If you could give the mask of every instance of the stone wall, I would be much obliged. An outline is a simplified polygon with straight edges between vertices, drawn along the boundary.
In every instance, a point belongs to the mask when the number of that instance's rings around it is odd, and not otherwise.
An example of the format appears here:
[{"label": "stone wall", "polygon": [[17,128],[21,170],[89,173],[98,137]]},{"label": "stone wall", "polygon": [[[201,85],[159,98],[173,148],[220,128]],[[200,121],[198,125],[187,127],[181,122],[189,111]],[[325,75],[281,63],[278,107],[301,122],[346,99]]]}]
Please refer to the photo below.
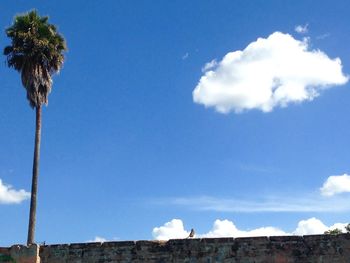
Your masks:
[{"label": "stone wall", "polygon": [[39,255],[39,246],[37,245],[26,246],[20,245],[15,245],[10,248],[1,248],[0,246],[0,262],[2,263],[6,262],[7,263],[38,263],[40,262]]},{"label": "stone wall", "polygon": [[[170,262],[175,263],[212,263],[216,262],[245,263],[302,263],[307,262],[328,263],[350,263],[350,234],[342,234],[340,235],[290,236],[282,237],[275,237],[237,238],[217,238],[169,240],[168,242],[158,241],[136,241],[70,244],[42,246],[39,249],[40,263],[98,263],[108,262],[112,263],[117,262],[123,263],[132,262],[166,263]],[[36,257],[31,257],[34,250],[33,246],[29,248],[17,246],[17,249],[13,247],[0,249],[0,253],[10,255],[19,263],[39,263],[38,261],[28,261],[29,259],[37,260]],[[18,255],[23,255],[27,261],[25,261]],[[31,252],[25,252],[26,249]]]}]

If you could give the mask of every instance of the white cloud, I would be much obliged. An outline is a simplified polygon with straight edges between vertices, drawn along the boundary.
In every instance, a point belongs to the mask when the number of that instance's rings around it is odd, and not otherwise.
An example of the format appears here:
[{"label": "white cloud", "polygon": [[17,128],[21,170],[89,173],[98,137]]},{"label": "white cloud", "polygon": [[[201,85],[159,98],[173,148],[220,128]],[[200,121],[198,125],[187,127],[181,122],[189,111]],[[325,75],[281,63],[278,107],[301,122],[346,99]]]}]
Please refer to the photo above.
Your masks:
[{"label": "white cloud", "polygon": [[228,237],[235,236],[239,231],[232,221],[226,220],[221,220],[217,219],[214,223],[212,229],[207,233],[202,235],[202,237]]},{"label": "white cloud", "polygon": [[[266,227],[261,227],[256,229],[250,230],[242,230],[238,229],[232,221],[226,219],[224,220],[217,219],[214,223],[212,229],[208,232],[203,234],[199,234],[194,237],[199,238],[238,237],[270,236],[297,235],[302,235],[323,234],[326,230],[338,228],[345,232],[345,226],[348,224],[338,223],[328,227],[318,219],[313,217],[305,220],[301,220],[298,224],[296,229],[291,233],[289,233],[278,228],[270,226]],[[154,228],[153,231],[153,235],[154,239],[159,240],[163,240],[183,238],[187,238],[189,233],[189,232],[185,230],[182,220],[178,219],[174,219],[169,222],[165,223],[163,226]],[[159,231],[160,228],[163,231]]]},{"label": "white cloud", "polygon": [[308,24],[304,24],[306,25],[299,25],[295,26],[294,30],[298,33],[303,34],[307,33],[308,31]]},{"label": "white cloud", "polygon": [[302,235],[323,234],[326,230],[340,229],[343,233],[347,233],[345,228],[347,225],[347,223],[336,223],[330,226],[326,226],[322,221],[314,217],[306,220],[302,220],[299,222],[297,227],[293,234],[298,235]]},{"label": "white cloud", "polygon": [[182,60],[186,60],[189,56],[189,53],[188,52],[186,53],[182,56]]},{"label": "white cloud", "polygon": [[201,235],[198,236],[201,237],[210,237],[208,238],[217,237],[242,237],[265,236],[270,236],[287,235],[287,233],[277,228],[273,227],[263,227],[252,230],[245,231],[237,229],[237,228],[232,221],[226,220],[221,220],[217,219],[214,223],[212,228],[208,233]]},{"label": "white cloud", "polygon": [[117,237],[114,237],[110,239],[105,238],[100,236],[97,236],[93,239],[85,241],[88,242],[101,242],[101,243],[103,242],[116,241],[121,239]]},{"label": "white cloud", "polygon": [[328,177],[324,184],[323,185],[320,189],[322,195],[327,196],[332,196],[336,194],[338,194],[346,192],[350,192],[350,176],[346,174],[342,174],[344,175],[332,176]]},{"label": "white cloud", "polygon": [[207,63],[206,63],[202,69],[202,72],[205,72],[211,69],[216,67],[217,66],[217,62],[215,59],[211,61]]},{"label": "white cloud", "polygon": [[3,184],[2,180],[0,178],[0,204],[16,204],[20,203],[25,200],[30,198],[30,193],[22,189],[18,190],[13,189],[11,185],[7,185]]},{"label": "white cloud", "polygon": [[350,211],[350,203],[347,198],[327,198],[327,199],[317,196],[304,196],[300,194],[300,196],[290,198],[283,196],[278,196],[266,198],[256,198],[256,200],[233,198],[219,198],[207,196],[195,197],[185,197],[159,200],[158,204],[170,204],[184,206],[194,210],[224,212],[230,212],[234,213],[239,212],[244,213],[267,212],[327,212],[331,213],[342,212],[346,212]]},{"label": "white cloud", "polygon": [[336,229],[336,228],[339,229],[344,233],[345,233],[347,232],[346,227],[349,223],[336,223],[328,228],[331,230]]},{"label": "white cloud", "polygon": [[93,240],[89,240],[86,242],[107,242],[108,240],[107,239],[102,237],[96,236]]},{"label": "white cloud", "polygon": [[155,227],[152,232],[154,239],[161,240],[173,239],[180,238],[184,238],[188,237],[190,232],[186,231],[183,224],[182,220],[178,219],[172,219],[171,221],[166,223],[162,226],[158,227]]},{"label": "white cloud", "polygon": [[193,91],[193,99],[195,103],[203,104],[207,107],[214,107],[218,112],[225,113],[232,111],[237,113],[246,110],[256,109],[266,112],[272,111],[276,107],[284,107],[291,103],[299,103],[305,101],[310,101],[317,97],[321,91],[332,86],[344,84],[349,80],[342,72],[342,65],[339,58],[331,59],[320,50],[309,50],[309,45],[307,39],[300,41],[295,39],[290,35],[279,32],[275,32],[267,38],[261,38],[249,44],[243,51],[239,50],[226,54],[222,60],[218,62],[211,61],[204,67],[205,71],[198,84]]},{"label": "white cloud", "polygon": [[321,40],[322,40],[326,38],[330,37],[330,33],[324,33],[324,34],[317,36],[316,39]]},{"label": "white cloud", "polygon": [[296,229],[293,233],[297,235],[302,235],[321,234],[325,232],[325,231],[329,229],[326,225],[321,222],[320,220],[313,217],[314,218],[312,218],[305,220],[301,220],[298,224],[297,228]]}]

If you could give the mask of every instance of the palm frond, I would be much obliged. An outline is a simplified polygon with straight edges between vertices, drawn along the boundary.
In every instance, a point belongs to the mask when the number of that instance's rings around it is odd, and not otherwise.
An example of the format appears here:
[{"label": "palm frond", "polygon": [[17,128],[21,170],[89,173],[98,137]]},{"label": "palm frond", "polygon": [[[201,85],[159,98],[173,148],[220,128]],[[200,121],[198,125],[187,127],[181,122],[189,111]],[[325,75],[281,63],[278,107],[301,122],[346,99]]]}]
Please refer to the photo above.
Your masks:
[{"label": "palm frond", "polygon": [[22,84],[27,91],[27,97],[31,107],[37,107],[48,102],[48,96],[51,90],[52,82],[52,75],[58,72],[62,66],[64,61],[64,56],[63,52],[67,50],[66,43],[62,35],[57,32],[57,28],[53,25],[48,23],[48,16],[40,17],[35,9],[23,15],[19,15],[15,17],[13,25],[6,29],[6,34],[11,40],[11,45],[5,47],[3,52],[7,59],[8,66],[13,68],[21,73]]}]

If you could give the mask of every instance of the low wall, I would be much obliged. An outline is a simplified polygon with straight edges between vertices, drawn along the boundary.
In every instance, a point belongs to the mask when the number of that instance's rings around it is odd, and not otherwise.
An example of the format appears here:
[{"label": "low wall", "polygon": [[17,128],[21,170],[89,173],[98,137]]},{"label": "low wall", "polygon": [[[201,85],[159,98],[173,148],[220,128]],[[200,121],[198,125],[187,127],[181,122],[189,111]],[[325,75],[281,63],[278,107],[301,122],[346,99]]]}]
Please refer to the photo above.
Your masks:
[{"label": "low wall", "polygon": [[[342,234],[340,235],[324,235],[302,236],[239,238],[216,238],[169,240],[168,242],[158,241],[136,241],[93,243],[69,244],[41,246],[40,248],[36,246],[32,246],[28,248],[24,246],[14,246],[10,248],[0,248],[1,255],[10,255],[18,263],[39,263],[39,258],[41,263],[99,263],[108,262],[112,263],[117,262],[123,263],[131,262],[166,263],[170,262],[177,263],[212,263],[216,262],[245,263],[302,263],[306,262],[329,263],[350,263],[350,234]],[[35,257],[32,251],[39,251],[39,257]]]}]

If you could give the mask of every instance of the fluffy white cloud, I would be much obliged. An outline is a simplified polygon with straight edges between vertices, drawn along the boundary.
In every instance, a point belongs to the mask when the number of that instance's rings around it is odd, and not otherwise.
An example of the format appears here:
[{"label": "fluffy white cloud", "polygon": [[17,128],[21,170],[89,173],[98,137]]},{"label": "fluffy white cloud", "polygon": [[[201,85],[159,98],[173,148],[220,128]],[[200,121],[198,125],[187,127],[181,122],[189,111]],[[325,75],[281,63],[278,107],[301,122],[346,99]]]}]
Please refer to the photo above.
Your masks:
[{"label": "fluffy white cloud", "polygon": [[190,232],[186,231],[183,224],[182,220],[178,219],[174,219],[169,222],[165,223],[164,225],[159,227],[155,227],[152,232],[154,239],[160,240],[164,240],[180,238],[184,238],[188,237]]},{"label": "fluffy white cloud", "polygon": [[342,65],[339,58],[331,59],[320,50],[309,50],[309,44],[307,39],[300,41],[295,39],[290,35],[279,32],[275,32],[267,38],[261,38],[251,43],[242,51],[236,51],[226,54],[222,60],[218,62],[214,60],[206,64],[203,69],[204,73],[193,92],[193,99],[195,103],[203,104],[207,107],[214,107],[218,112],[227,113],[231,111],[240,112],[247,110],[256,109],[266,112],[272,111],[277,106],[284,107],[291,103],[298,103],[312,100],[319,95],[320,91],[335,85],[345,84],[349,78],[342,73]]},{"label": "fluffy white cloud", "polygon": [[237,229],[237,228],[232,221],[226,220],[221,220],[217,219],[214,223],[213,226],[212,231],[211,229],[208,233],[198,236],[201,237],[241,237],[264,236],[270,236],[287,235],[287,233],[277,228],[273,227],[263,227],[256,229],[248,231],[245,231]]},{"label": "fluffy white cloud", "polygon": [[346,225],[347,227],[348,223],[336,223],[328,228],[331,230],[336,229],[336,228],[339,229],[344,233],[348,232],[346,230]]},{"label": "fluffy white cloud", "polygon": [[332,176],[328,177],[321,188],[320,189],[322,195],[327,196],[332,196],[336,194],[347,192],[350,192],[350,176],[346,174],[342,174],[344,175]]},{"label": "fluffy white cloud", "polygon": [[[208,237],[206,238],[223,237],[243,237],[266,236],[296,235],[302,235],[323,234],[326,230],[338,228],[345,232],[345,226],[348,224],[342,223],[337,223],[329,227],[324,224],[318,219],[313,217],[305,220],[301,220],[298,224],[296,229],[291,233],[286,232],[278,228],[270,226],[266,227],[261,227],[256,229],[250,230],[241,230],[236,227],[232,221],[226,220],[221,220],[217,219],[214,223],[212,229],[208,233],[195,235],[196,238],[201,238]],[[178,219],[174,219],[160,227],[155,227],[153,230],[153,235],[154,239],[160,240],[164,240],[182,238],[188,238],[189,232],[185,230],[182,220]]]},{"label": "fluffy white cloud", "polygon": [[308,24],[304,24],[306,25],[297,25],[294,29],[297,33],[304,34],[308,32]]},{"label": "fluffy white cloud", "polygon": [[347,223],[334,223],[336,224],[330,226],[326,226],[322,221],[314,217],[306,220],[302,220],[299,222],[297,227],[293,234],[298,235],[305,235],[322,234],[326,231],[328,230],[339,229],[343,232],[346,233],[346,229],[345,228],[347,225]]},{"label": "fluffy white cloud", "polygon": [[325,231],[329,229],[326,225],[321,222],[320,220],[313,217],[314,218],[312,218],[305,220],[301,220],[298,224],[297,228],[296,229],[293,233],[297,235],[304,235],[317,234],[321,234],[325,232]]},{"label": "fluffy white cloud", "polygon": [[[248,231],[240,230],[236,227],[232,221],[226,220],[221,220],[217,219],[214,223],[212,229],[208,233],[195,235],[195,237],[206,237],[210,238],[217,237],[241,237],[264,236],[269,236],[288,235],[288,233],[274,227],[263,227]],[[185,230],[182,220],[178,219],[174,219],[169,222],[165,223],[163,226],[154,228],[153,231],[153,237],[158,240],[165,240],[179,238],[185,238],[189,236],[189,232]]]},{"label": "fluffy white cloud", "polygon": [[20,203],[25,200],[30,198],[30,193],[22,189],[18,190],[13,189],[11,185],[7,185],[3,184],[2,180],[0,178],[0,204],[16,204]]}]

